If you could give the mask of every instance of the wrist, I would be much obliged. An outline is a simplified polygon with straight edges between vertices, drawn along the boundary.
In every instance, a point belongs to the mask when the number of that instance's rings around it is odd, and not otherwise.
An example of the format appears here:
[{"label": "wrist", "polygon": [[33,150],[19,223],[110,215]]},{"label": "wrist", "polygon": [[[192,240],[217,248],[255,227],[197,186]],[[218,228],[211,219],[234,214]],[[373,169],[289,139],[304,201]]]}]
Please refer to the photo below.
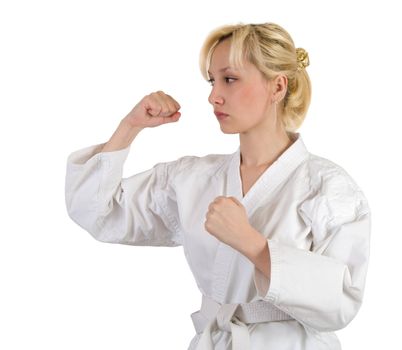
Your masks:
[{"label": "wrist", "polygon": [[140,126],[133,123],[129,118],[128,120],[128,116],[127,116],[121,120],[120,125],[123,128],[129,132],[131,131],[136,132],[138,132],[145,128]]},{"label": "wrist", "polygon": [[266,248],[267,242],[264,236],[259,232],[252,227],[250,225],[247,241],[245,245],[244,243],[244,251],[243,253],[250,261],[255,262],[263,252]]},{"label": "wrist", "polygon": [[246,256],[255,266],[262,274],[268,278],[270,278],[270,264],[271,264],[269,248],[267,239],[260,233],[253,228],[253,237],[248,245],[249,248]]},{"label": "wrist", "polygon": [[123,119],[107,143],[103,147],[101,151],[103,152],[114,151],[126,148],[131,144],[137,135],[142,129],[141,127],[137,127],[133,126],[125,120]]}]

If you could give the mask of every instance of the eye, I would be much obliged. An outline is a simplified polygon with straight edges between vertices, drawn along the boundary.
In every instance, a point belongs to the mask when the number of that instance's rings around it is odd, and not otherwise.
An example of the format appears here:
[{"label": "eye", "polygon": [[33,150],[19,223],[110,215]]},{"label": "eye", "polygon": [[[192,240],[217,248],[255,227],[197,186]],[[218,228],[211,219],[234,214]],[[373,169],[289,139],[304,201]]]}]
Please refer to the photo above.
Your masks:
[{"label": "eye", "polygon": [[233,81],[237,80],[237,79],[229,77],[225,77],[225,81],[228,83],[231,83],[227,80],[232,80]]},{"label": "eye", "polygon": [[[236,78],[228,77],[224,77],[225,82],[229,84],[237,80]],[[206,81],[208,82],[208,83],[213,86],[214,84],[214,79],[212,78]]]}]

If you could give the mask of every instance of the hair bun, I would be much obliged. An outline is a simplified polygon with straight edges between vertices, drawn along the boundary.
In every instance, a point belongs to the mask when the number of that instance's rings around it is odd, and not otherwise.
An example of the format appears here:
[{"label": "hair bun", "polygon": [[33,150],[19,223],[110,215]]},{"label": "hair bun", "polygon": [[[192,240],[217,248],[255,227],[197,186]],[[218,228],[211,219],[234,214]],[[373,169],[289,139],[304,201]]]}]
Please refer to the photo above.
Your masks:
[{"label": "hair bun", "polygon": [[310,65],[309,57],[307,51],[302,48],[298,48],[296,49],[297,61],[298,66],[297,70],[300,70],[305,68]]}]

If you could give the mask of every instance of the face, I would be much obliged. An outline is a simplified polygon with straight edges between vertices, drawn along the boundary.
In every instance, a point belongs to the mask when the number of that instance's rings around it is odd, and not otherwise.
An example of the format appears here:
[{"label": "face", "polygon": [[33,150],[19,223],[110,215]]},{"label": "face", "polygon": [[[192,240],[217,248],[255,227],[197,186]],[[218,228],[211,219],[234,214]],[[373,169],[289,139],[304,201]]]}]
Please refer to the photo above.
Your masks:
[{"label": "face", "polygon": [[252,64],[246,61],[243,68],[240,70],[229,66],[229,61],[230,39],[226,39],[215,47],[211,60],[209,70],[210,82],[212,86],[212,90],[209,96],[208,101],[212,104],[215,113],[220,112],[227,114],[227,116],[217,116],[221,129],[225,133],[238,133],[245,132],[265,124],[269,123],[269,116],[272,110],[272,84],[266,80],[260,71]]}]

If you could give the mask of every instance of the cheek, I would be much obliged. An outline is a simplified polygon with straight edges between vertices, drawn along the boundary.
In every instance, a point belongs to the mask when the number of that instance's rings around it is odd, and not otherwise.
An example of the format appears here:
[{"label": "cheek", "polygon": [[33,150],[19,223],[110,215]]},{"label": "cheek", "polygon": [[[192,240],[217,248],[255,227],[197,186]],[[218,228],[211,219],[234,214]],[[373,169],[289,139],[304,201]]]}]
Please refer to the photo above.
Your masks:
[{"label": "cheek", "polygon": [[263,91],[257,87],[253,86],[249,86],[242,89],[241,96],[239,99],[244,107],[245,107],[249,110],[251,109],[257,112],[261,112],[261,109],[265,108],[266,102],[266,91]]},{"label": "cheek", "polygon": [[255,98],[255,88],[252,86],[247,87],[243,88],[241,93],[242,95],[242,99],[244,102],[251,101],[252,103]]}]

